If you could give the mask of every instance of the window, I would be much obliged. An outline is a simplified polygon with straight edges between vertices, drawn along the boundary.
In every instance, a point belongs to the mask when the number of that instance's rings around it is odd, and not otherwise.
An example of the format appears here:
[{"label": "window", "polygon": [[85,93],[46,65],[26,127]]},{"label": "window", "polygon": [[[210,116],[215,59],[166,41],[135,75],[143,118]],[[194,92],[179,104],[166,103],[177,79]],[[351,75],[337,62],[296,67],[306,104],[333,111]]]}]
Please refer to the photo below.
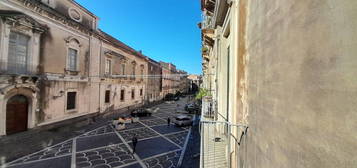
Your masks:
[{"label": "window", "polygon": [[105,95],[105,103],[110,103],[110,90],[106,90]]},{"label": "window", "polygon": [[143,94],[143,89],[140,89],[140,96],[144,95]]},{"label": "window", "polygon": [[70,48],[68,50],[68,70],[73,71],[77,71],[77,61],[78,51],[76,49]]},{"label": "window", "polygon": [[131,79],[134,80],[135,80],[135,74],[136,68],[136,64],[134,61],[132,64],[132,75]]},{"label": "window", "polygon": [[132,89],[131,96],[132,99],[135,99],[135,89]]},{"label": "window", "polygon": [[125,63],[121,64],[121,75],[125,75],[125,64],[123,64]]},{"label": "window", "polygon": [[19,33],[11,32],[10,35],[9,43],[8,60],[8,71],[14,73],[25,73],[27,72],[28,54],[28,47],[29,37],[25,35]]},{"label": "window", "polygon": [[141,79],[139,80],[143,81],[144,77],[143,74],[144,76],[144,71],[143,66],[140,73],[141,73],[140,76],[141,74]]},{"label": "window", "polygon": [[67,110],[72,110],[76,108],[76,92],[67,92]]},{"label": "window", "polygon": [[105,74],[107,75],[111,75],[112,71],[112,64],[110,59],[106,59],[105,70]]},{"label": "window", "polygon": [[125,100],[125,90],[121,90],[120,95],[120,100],[123,101]]}]

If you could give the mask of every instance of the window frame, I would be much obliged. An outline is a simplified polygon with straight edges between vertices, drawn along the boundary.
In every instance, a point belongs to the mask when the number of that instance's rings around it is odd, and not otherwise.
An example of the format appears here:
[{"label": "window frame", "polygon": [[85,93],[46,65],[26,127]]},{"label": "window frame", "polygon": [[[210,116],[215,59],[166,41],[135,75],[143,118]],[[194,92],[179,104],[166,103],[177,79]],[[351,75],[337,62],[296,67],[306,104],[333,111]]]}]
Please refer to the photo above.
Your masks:
[{"label": "window frame", "polygon": [[[106,75],[110,75],[108,76],[112,75],[112,70],[113,64],[112,63],[112,59],[108,58],[106,58],[105,61],[105,69],[104,74]],[[108,61],[110,64],[108,68]]]},{"label": "window frame", "polygon": [[131,97],[133,101],[135,98],[135,89],[136,88],[132,89],[131,93]]},{"label": "window frame", "polygon": [[[73,72],[78,72],[79,67],[78,66],[78,54],[79,56],[78,52],[79,53],[78,49],[72,47],[68,47],[67,50],[67,63],[66,70]],[[70,50],[72,50],[76,51],[76,56],[75,60],[76,60],[75,66],[76,66],[73,70],[71,67],[71,63],[70,65],[71,61],[70,54]]]},{"label": "window frame", "polygon": [[[67,90],[66,93],[66,105],[65,109],[67,113],[70,112],[76,112],[78,108],[78,98],[79,96],[78,91],[74,90]],[[69,94],[68,96],[69,93],[75,93],[75,97],[74,102],[75,100],[74,104],[74,108],[72,109],[68,109],[68,100],[69,96],[68,98]]]},{"label": "window frame", "polygon": [[[69,38],[65,39],[67,51],[66,60],[65,70],[71,72],[80,72],[80,58],[81,52],[80,47],[81,49],[81,45],[80,41],[73,37],[67,37]],[[76,68],[75,70],[71,70],[69,64],[70,63],[69,54],[70,49],[75,50],[77,51],[76,60]]]},{"label": "window frame", "polygon": [[120,92],[120,101],[123,102],[125,101],[125,89],[121,89]]},{"label": "window frame", "polygon": [[[20,74],[25,73],[27,73],[29,70],[29,66],[31,66],[31,51],[32,51],[30,42],[31,44],[32,37],[29,35],[25,33],[17,31],[10,30],[8,39],[7,54],[7,66],[6,68],[9,72],[10,54],[10,46],[11,34],[16,34],[17,38],[16,37],[15,51],[15,55],[17,55],[17,46],[19,45],[19,41],[20,42],[18,37],[21,36],[23,36],[27,38],[26,50],[25,61],[25,68],[24,66],[25,72],[19,72]],[[14,64],[18,64],[20,62],[14,62]],[[16,69],[15,71],[17,71]]]},{"label": "window frame", "polygon": [[105,92],[104,99],[104,103],[108,104],[111,103],[111,97],[110,99],[111,95],[111,91],[110,90],[106,90]]}]

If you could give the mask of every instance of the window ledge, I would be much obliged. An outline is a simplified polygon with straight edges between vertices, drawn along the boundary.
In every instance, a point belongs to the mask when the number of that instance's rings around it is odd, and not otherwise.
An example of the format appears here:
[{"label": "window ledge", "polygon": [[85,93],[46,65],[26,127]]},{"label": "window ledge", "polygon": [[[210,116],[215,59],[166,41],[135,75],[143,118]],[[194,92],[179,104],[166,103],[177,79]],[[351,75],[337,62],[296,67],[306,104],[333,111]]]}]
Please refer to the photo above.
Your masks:
[{"label": "window ledge", "polygon": [[66,110],[67,113],[77,113],[79,111],[76,109],[72,109],[70,110]]}]

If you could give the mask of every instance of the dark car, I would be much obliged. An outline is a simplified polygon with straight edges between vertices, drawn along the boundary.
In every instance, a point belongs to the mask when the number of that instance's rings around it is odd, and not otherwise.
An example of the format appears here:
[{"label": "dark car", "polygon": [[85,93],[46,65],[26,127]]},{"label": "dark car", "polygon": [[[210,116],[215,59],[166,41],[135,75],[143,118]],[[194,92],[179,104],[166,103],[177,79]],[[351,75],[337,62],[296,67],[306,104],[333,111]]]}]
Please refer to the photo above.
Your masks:
[{"label": "dark car", "polygon": [[200,110],[200,106],[198,104],[194,103],[190,103],[185,105],[185,110],[190,113],[193,113],[201,111]]},{"label": "dark car", "polygon": [[145,109],[139,108],[141,109],[136,109],[131,112],[131,116],[136,117],[142,117],[151,116],[152,113]]},{"label": "dark car", "polygon": [[175,97],[174,94],[168,93],[170,94],[165,95],[164,100],[167,101],[173,101]]}]

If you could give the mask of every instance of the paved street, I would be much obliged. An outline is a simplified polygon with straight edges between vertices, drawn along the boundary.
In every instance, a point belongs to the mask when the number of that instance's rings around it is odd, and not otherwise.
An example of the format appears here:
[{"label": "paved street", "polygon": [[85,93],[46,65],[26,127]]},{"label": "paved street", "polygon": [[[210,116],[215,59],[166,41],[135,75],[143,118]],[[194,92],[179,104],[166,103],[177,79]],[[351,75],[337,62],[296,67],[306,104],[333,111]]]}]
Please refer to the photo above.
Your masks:
[{"label": "paved street", "polygon": [[[177,127],[172,124],[168,127],[166,118],[175,116],[176,103],[180,104],[179,108],[182,112],[186,99],[173,103],[165,103],[158,105],[153,108],[155,111],[151,117],[142,117],[138,123],[126,124],[126,129],[117,131],[112,127],[109,120],[105,125],[58,144],[13,161],[6,164],[6,167],[13,168],[49,168],[54,167],[58,168],[79,167],[77,168],[88,167],[104,168],[119,167],[129,168],[144,167],[152,168],[161,167],[166,168],[173,167],[177,167],[179,160],[183,160],[183,152],[191,128],[183,128]],[[138,142],[135,154],[132,154],[132,146],[131,139],[133,135],[137,135]]]}]

